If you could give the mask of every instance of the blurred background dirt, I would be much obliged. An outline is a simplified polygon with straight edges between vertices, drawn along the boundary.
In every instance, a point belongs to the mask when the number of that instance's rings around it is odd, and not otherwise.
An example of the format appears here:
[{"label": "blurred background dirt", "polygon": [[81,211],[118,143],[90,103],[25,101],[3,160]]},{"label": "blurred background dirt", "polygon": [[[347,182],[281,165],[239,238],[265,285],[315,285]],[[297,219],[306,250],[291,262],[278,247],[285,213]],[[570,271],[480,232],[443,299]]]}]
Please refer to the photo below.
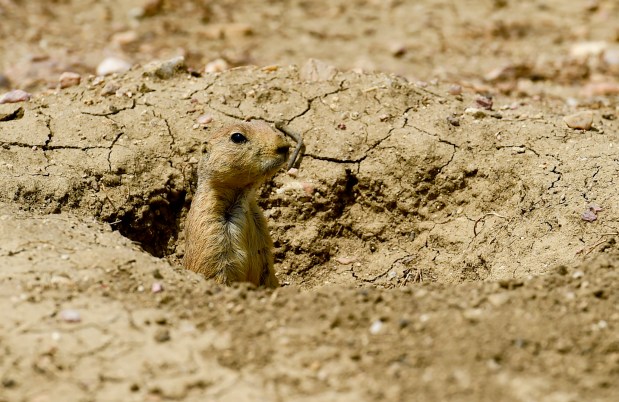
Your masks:
[{"label": "blurred background dirt", "polygon": [[[240,400],[471,400],[544,401],[615,400],[619,367],[618,251],[619,207],[616,193],[619,77],[619,5],[613,1],[391,1],[315,2],[293,1],[0,1],[0,94],[18,88],[31,93],[30,101],[0,104],[0,309],[0,401]],[[206,132],[235,119],[256,119],[283,123],[287,131],[304,135],[306,151],[295,172],[282,172],[262,189],[261,199],[276,247],[276,269],[283,288],[271,292],[247,287],[220,288],[179,267],[184,251],[183,226],[195,186],[195,167]]]}]

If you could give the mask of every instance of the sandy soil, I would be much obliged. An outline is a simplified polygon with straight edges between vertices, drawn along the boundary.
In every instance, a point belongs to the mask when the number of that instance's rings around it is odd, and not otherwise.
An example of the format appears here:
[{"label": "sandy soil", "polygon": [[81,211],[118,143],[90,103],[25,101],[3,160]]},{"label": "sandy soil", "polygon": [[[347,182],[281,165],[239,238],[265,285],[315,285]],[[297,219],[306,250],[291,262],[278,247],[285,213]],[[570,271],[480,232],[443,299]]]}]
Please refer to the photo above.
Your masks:
[{"label": "sandy soil", "polygon": [[[619,368],[619,264],[618,145],[619,9],[614,2],[531,2],[481,1],[466,5],[455,2],[242,2],[148,2],[28,1],[0,0],[0,86],[30,90],[34,96],[27,102],[0,104],[0,310],[0,401],[204,401],[368,401],[401,400],[610,401],[617,397]],[[303,135],[306,148],[295,175],[282,172],[262,189],[261,203],[272,227],[280,289],[221,288],[179,268],[184,250],[183,226],[195,186],[195,168],[206,133],[236,119],[262,119]],[[129,73],[95,78],[97,63],[111,54],[135,64]],[[563,119],[578,112],[592,113],[592,125],[587,131],[570,128]],[[80,85],[59,89],[57,76],[67,70],[82,74]],[[183,54],[187,63],[173,74],[161,74],[164,59]],[[203,66],[220,57],[230,66],[259,65],[205,73]]]}]

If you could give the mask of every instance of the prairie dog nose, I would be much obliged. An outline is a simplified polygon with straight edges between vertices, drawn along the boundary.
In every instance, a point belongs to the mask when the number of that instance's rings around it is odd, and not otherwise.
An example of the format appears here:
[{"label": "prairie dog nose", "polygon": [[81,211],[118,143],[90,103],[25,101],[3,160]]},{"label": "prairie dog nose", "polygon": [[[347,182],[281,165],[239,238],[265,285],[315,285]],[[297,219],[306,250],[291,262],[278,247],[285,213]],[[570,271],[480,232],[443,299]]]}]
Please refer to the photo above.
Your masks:
[{"label": "prairie dog nose", "polygon": [[286,144],[287,145],[282,145],[278,147],[277,146],[276,152],[277,154],[282,155],[287,155],[289,151],[290,147],[290,145]]}]

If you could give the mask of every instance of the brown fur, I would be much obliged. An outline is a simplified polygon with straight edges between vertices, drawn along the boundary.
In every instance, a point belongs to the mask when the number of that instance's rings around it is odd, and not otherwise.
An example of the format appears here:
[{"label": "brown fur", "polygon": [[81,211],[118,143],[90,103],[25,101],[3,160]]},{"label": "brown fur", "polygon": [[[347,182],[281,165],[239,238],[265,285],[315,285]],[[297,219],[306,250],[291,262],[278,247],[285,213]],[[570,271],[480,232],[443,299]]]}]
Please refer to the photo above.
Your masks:
[{"label": "brown fur", "polygon": [[[256,189],[267,179],[271,177],[287,161],[289,144],[282,135],[263,122],[250,122],[228,126],[214,134],[208,140],[205,153],[198,167],[198,186],[186,222],[186,248],[184,260],[184,267],[224,284],[240,281],[247,281],[259,286],[275,287],[279,286],[273,267],[272,243],[265,218],[256,201]],[[242,133],[248,141],[244,143],[234,143],[231,139],[232,133]]]}]

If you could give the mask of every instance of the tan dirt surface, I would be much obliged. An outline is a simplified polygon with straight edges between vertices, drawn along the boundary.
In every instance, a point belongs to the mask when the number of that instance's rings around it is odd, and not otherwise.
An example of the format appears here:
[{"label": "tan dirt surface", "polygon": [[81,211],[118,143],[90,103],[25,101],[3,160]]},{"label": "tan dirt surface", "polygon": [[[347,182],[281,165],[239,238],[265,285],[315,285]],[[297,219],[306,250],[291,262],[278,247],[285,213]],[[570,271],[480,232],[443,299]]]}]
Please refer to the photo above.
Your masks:
[{"label": "tan dirt surface", "polygon": [[[392,401],[427,400],[516,401],[614,401],[619,391],[619,249],[618,142],[619,134],[619,9],[613,1],[565,2],[379,2],[185,2],[181,7],[167,1],[0,1],[0,87],[27,89],[34,94],[29,102],[0,104],[0,312],[0,401]],[[260,200],[272,230],[280,289],[269,291],[241,285],[223,289],[180,267],[184,251],[184,222],[195,188],[195,170],[207,133],[235,120],[253,119],[282,124],[286,132],[303,135],[305,151],[294,172],[282,172],[262,188]],[[135,64],[129,73],[98,78],[92,75],[101,59],[113,55]],[[149,62],[183,54],[187,65],[163,75],[163,62]],[[61,89],[56,84],[63,70],[81,73],[81,84]],[[205,64],[217,58],[239,67],[216,73],[203,71]]]}]

